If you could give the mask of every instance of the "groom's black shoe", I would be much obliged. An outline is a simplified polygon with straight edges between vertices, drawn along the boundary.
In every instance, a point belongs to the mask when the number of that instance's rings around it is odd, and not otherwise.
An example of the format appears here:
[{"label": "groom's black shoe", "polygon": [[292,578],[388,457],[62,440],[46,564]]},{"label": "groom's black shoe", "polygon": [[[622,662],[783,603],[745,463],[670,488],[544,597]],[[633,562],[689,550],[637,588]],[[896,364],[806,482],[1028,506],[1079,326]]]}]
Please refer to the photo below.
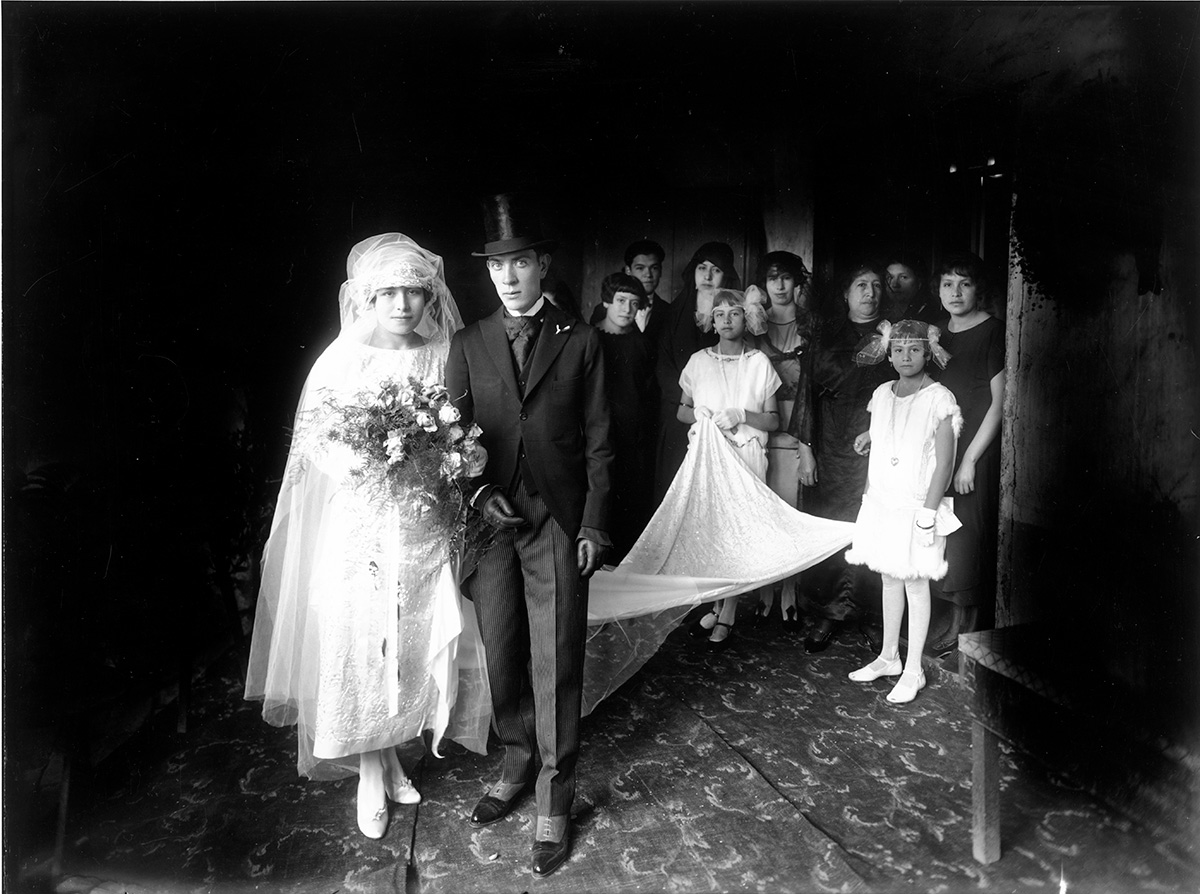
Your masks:
[{"label": "groom's black shoe", "polygon": [[519,793],[509,800],[505,800],[488,795],[483,796],[477,804],[470,818],[470,824],[475,827],[481,827],[489,825],[502,819],[510,813],[521,794]]},{"label": "groom's black shoe", "polygon": [[553,841],[538,840],[534,842],[532,851],[531,868],[534,875],[538,877],[544,877],[550,875],[566,861],[570,851],[570,835],[568,831],[563,836],[562,840],[557,842]]}]

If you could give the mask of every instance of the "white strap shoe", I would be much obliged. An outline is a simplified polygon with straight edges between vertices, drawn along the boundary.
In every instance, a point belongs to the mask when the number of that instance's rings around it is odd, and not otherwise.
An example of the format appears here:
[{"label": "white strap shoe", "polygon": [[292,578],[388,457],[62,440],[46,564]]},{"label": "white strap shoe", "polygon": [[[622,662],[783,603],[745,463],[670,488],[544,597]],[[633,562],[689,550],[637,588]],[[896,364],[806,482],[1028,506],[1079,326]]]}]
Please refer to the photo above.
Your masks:
[{"label": "white strap shoe", "polygon": [[900,679],[886,697],[887,701],[894,704],[900,704],[912,702],[918,693],[926,685],[926,679],[922,670],[912,671],[907,670],[901,675]]},{"label": "white strap shoe", "polygon": [[896,657],[888,661],[879,656],[869,664],[853,671],[847,675],[850,680],[856,682],[870,682],[884,676],[896,676],[901,674],[903,667],[900,657]]}]

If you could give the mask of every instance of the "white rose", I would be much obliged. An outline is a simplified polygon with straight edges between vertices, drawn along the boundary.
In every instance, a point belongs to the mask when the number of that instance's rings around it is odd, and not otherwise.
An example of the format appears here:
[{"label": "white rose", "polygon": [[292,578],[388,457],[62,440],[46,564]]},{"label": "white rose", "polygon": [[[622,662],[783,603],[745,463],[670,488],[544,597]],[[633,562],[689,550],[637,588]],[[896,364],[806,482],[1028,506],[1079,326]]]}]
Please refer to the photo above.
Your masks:
[{"label": "white rose", "polygon": [[439,417],[442,422],[449,424],[459,421],[460,417],[460,413],[454,405],[446,404],[439,411]]}]

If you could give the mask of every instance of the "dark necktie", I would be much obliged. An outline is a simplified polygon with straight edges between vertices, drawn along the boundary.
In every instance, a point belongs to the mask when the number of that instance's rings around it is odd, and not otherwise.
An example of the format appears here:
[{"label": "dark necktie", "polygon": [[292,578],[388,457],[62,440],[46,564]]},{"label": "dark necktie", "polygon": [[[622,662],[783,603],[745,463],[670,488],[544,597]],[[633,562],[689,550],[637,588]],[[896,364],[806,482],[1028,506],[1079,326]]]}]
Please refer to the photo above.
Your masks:
[{"label": "dark necktie", "polygon": [[504,321],[506,334],[509,340],[518,371],[523,369],[534,346],[542,321],[536,317],[524,316],[517,317],[505,316]]}]

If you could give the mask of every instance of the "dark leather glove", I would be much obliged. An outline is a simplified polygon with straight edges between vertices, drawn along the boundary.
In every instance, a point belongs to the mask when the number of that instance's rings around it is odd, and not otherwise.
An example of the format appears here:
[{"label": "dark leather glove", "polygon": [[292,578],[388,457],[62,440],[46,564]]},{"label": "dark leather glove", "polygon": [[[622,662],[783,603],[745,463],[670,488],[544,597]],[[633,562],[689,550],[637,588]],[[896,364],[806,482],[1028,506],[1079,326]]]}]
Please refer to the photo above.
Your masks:
[{"label": "dark leather glove", "polygon": [[510,529],[520,527],[526,524],[526,519],[516,515],[513,506],[500,488],[494,488],[487,494],[479,508],[486,522],[499,529]]},{"label": "dark leather glove", "polygon": [[582,579],[587,579],[602,566],[603,560],[608,548],[595,541],[585,538],[580,538],[577,543],[578,565]]}]

